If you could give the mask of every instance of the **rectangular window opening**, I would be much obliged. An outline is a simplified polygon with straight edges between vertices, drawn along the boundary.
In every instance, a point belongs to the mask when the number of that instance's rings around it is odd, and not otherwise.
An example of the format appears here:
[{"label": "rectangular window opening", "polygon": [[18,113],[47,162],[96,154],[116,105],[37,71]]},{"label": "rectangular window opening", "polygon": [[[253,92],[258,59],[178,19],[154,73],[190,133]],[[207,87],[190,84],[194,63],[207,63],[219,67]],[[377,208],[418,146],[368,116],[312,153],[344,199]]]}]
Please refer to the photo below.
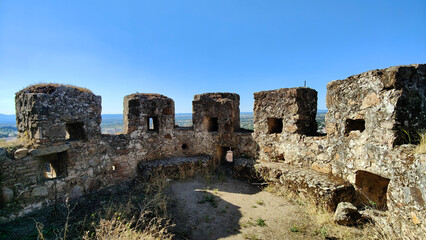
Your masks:
[{"label": "rectangular window opening", "polygon": [[205,117],[203,123],[205,129],[209,132],[217,132],[218,130],[218,118],[216,117]]},{"label": "rectangular window opening", "polygon": [[66,140],[85,140],[86,138],[84,127],[84,123],[82,122],[75,122],[71,123],[66,123]]},{"label": "rectangular window opening", "polygon": [[66,177],[67,173],[67,159],[68,157],[67,152],[62,152],[58,153],[55,153],[43,156],[40,157],[42,162],[43,174],[46,179],[53,179],[62,177]]},{"label": "rectangular window opening", "polygon": [[282,133],[283,129],[283,119],[279,118],[267,118],[268,129],[268,133],[270,134],[277,133]]},{"label": "rectangular window opening", "polygon": [[345,123],[345,135],[348,136],[350,132],[354,131],[358,131],[363,132],[365,129],[365,120],[363,119],[347,119]]},{"label": "rectangular window opening", "polygon": [[387,210],[387,192],[388,186],[390,179],[379,176],[370,172],[360,170],[356,172],[355,186],[357,191],[357,195],[358,199],[363,205],[368,206],[381,210]]},{"label": "rectangular window opening", "polygon": [[148,123],[147,121],[148,127],[148,131],[154,132],[158,132],[159,128],[159,124],[158,117],[148,117]]}]

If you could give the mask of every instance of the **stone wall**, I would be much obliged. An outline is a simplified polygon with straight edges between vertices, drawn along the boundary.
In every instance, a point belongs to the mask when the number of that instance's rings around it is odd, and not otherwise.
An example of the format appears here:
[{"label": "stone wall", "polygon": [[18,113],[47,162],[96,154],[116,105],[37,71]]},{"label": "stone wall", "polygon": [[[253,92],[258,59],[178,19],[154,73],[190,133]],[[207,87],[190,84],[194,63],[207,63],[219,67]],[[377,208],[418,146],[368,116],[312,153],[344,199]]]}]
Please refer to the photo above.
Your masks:
[{"label": "stone wall", "polygon": [[259,147],[259,159],[269,161],[284,161],[295,165],[304,166],[309,166],[314,161],[313,159],[323,148],[324,143],[321,137],[317,136],[317,124],[315,119],[317,108],[317,92],[309,88],[284,88],[279,90],[265,91],[254,93],[254,132],[253,136]]},{"label": "stone wall", "polygon": [[250,132],[239,131],[239,95],[229,93],[211,93],[194,96],[194,122],[207,117],[217,117],[218,129],[214,131],[207,131],[202,124],[194,124],[194,127],[184,128],[175,126],[174,100],[158,94],[132,94],[124,97],[124,134],[110,135],[100,133],[101,111],[101,98],[86,90],[75,87],[52,84],[33,86],[18,92],[16,96],[17,123],[21,138],[27,140],[27,145],[15,152],[15,157],[11,157],[4,151],[0,151],[0,163],[2,190],[0,216],[3,221],[52,203],[55,199],[61,200],[76,198],[103,188],[134,179],[138,173],[138,164],[168,158],[181,159],[175,163],[184,169],[189,169],[193,172],[197,164],[189,165],[179,157],[190,157],[195,164],[198,155],[203,162],[202,169],[207,158],[210,162],[205,166],[214,167],[224,160],[224,149],[233,148],[235,156],[254,157],[256,148]]},{"label": "stone wall", "polygon": [[375,70],[352,76],[346,79],[330,82],[327,86],[327,106],[329,111],[326,116],[327,136],[314,136],[307,123],[299,127],[296,119],[315,119],[316,94],[314,90],[304,88],[284,89],[255,93],[254,122],[254,138],[260,147],[259,155],[260,161],[279,162],[284,165],[304,167],[343,178],[355,186],[357,191],[355,204],[360,207],[367,206],[389,211],[391,221],[396,225],[401,225],[408,231],[421,231],[425,229],[426,213],[424,201],[426,197],[426,164],[424,156],[414,154],[414,145],[402,145],[408,143],[419,143],[419,132],[426,130],[426,64],[400,66],[379,70]]},{"label": "stone wall", "polygon": [[17,127],[19,132],[19,137],[34,140],[37,145],[49,145],[53,143],[63,142],[66,140],[88,139],[100,137],[101,131],[100,125],[101,121],[101,97],[95,95],[88,90],[75,87],[69,87],[61,85],[51,84],[46,86],[42,85],[34,86],[26,88],[17,93],[15,98],[16,106]]},{"label": "stone wall", "polygon": [[[426,170],[426,154],[413,154],[414,146],[409,144],[419,142],[418,132],[426,128],[426,64],[419,64],[370,71],[341,80],[330,82],[327,87],[327,106],[329,110],[326,116],[327,135],[318,134],[315,118],[317,107],[317,91],[307,88],[293,88],[259,92],[254,94],[254,133],[240,128],[239,117],[239,95],[231,93],[207,93],[194,96],[193,107],[193,127],[175,127],[174,101],[166,96],[155,94],[132,94],[124,97],[124,135],[105,135],[100,133],[101,111],[101,98],[87,90],[75,87],[50,84],[32,86],[16,93],[16,112],[20,137],[27,141],[27,146],[16,151],[14,158],[0,148],[0,163],[2,190],[0,215],[4,220],[50,203],[56,199],[75,198],[102,188],[133,179],[138,173],[138,168],[147,176],[165,167],[174,173],[173,177],[184,176],[181,172],[187,169],[193,174],[198,166],[197,155],[202,159],[202,166],[216,166],[223,161],[227,150],[232,149],[236,159],[255,158],[266,164],[260,165],[264,179],[275,177],[268,169],[279,169],[283,173],[277,181],[299,187],[308,186],[314,197],[326,192],[334,202],[328,209],[333,209],[337,203],[340,183],[344,182],[349,190],[355,188],[356,192],[353,203],[360,207],[372,207],[389,213],[389,221],[403,231],[419,232],[425,228]],[[186,167],[172,168],[174,161],[184,163]],[[321,182],[322,189],[314,189]],[[332,183],[329,179],[339,180]],[[253,175],[241,173],[236,175]]]}]

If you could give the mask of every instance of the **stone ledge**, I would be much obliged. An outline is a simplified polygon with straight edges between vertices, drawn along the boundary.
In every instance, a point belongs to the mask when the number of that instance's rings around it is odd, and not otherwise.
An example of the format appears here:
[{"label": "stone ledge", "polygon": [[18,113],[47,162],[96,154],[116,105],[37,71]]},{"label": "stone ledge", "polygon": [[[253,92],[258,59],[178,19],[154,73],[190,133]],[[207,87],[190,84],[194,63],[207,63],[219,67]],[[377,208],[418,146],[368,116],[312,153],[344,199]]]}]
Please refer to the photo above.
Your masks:
[{"label": "stone ledge", "polygon": [[33,149],[28,152],[33,156],[36,157],[57,153],[66,151],[70,149],[70,146],[66,144],[62,145],[43,148],[37,149]]},{"label": "stone ledge", "polygon": [[287,190],[295,193],[300,196],[313,201],[317,205],[326,209],[326,210],[334,212],[337,206],[341,202],[353,202],[355,191],[354,187],[348,182],[340,178],[327,174],[317,172],[311,169],[298,168],[286,165],[282,163],[260,162],[255,165],[255,167],[258,173],[268,182],[272,182]]},{"label": "stone ledge", "polygon": [[173,179],[181,179],[195,175],[198,172],[205,170],[212,169],[215,165],[213,157],[206,155],[199,155],[201,156],[183,157],[173,157],[171,158],[154,160],[146,162],[142,162],[138,164],[138,174],[141,179],[146,180],[150,180],[152,177],[165,175],[165,177]]},{"label": "stone ledge", "polygon": [[246,158],[235,158],[233,162],[233,176],[239,179],[240,179],[251,182],[260,182],[262,178],[258,175],[254,166],[256,162],[255,160]]}]

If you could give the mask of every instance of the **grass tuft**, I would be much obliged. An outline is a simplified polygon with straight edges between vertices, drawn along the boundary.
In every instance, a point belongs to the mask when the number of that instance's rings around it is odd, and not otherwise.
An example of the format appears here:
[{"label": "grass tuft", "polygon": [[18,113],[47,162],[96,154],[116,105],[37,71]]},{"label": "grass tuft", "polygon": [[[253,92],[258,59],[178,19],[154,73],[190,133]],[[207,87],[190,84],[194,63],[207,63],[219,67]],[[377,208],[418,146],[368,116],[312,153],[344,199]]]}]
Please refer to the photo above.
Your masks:
[{"label": "grass tuft", "polygon": [[197,202],[197,203],[201,204],[208,203],[206,202],[210,203],[210,204],[213,208],[217,208],[218,206],[218,204],[216,200],[214,195],[209,194],[205,194],[204,196],[203,194],[203,199]]},{"label": "grass tuft", "polygon": [[426,132],[424,132],[418,135],[420,135],[420,142],[418,146],[416,147],[415,152],[417,154],[426,154]]},{"label": "grass tuft", "polygon": [[261,227],[267,226],[266,225],[265,220],[261,218],[258,218],[257,221],[257,225]]},{"label": "grass tuft", "polygon": [[263,205],[265,204],[263,200],[259,199],[257,200],[256,201],[257,204],[262,206]]}]

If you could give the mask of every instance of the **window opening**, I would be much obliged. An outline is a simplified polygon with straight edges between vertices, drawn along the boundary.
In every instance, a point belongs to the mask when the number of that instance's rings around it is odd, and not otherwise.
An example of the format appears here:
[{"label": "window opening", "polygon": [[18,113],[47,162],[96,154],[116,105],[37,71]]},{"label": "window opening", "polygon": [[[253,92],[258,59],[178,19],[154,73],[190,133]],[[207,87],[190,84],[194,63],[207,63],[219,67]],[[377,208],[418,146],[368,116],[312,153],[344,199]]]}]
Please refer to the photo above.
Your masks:
[{"label": "window opening", "polygon": [[363,132],[365,129],[365,120],[361,119],[347,119],[345,123],[345,134],[346,136],[349,135],[350,132],[354,131],[358,131]]},{"label": "window opening", "polygon": [[47,179],[54,179],[60,177],[65,177],[67,173],[67,152],[61,152],[59,153],[55,153],[43,156],[40,157],[42,162],[43,172],[44,177]]},{"label": "window opening", "polygon": [[277,118],[267,118],[268,128],[268,132],[269,134],[278,133],[282,133],[283,129],[283,119]]},{"label": "window opening", "polygon": [[148,117],[148,131],[158,132],[159,128],[159,126],[158,117]]},{"label": "window opening", "polygon": [[66,123],[66,140],[85,140],[86,138],[83,122],[75,122],[71,123]]},{"label": "window opening", "polygon": [[208,132],[214,132],[218,131],[218,118],[216,117],[205,117],[204,120],[203,124],[205,128]]}]

